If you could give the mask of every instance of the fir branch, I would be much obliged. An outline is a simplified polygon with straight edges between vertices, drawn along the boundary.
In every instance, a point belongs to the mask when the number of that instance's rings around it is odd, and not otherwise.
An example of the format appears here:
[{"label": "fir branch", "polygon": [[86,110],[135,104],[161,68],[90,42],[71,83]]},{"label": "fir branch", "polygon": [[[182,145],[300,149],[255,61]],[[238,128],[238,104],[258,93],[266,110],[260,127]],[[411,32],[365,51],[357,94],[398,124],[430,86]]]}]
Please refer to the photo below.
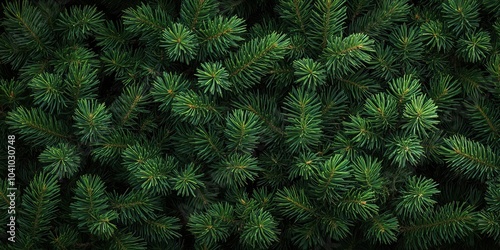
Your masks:
[{"label": "fir branch", "polygon": [[67,106],[68,98],[64,95],[63,82],[61,76],[48,73],[43,73],[32,80],[29,84],[29,86],[32,90],[35,104],[36,104],[52,113],[57,112],[61,112],[63,108]]},{"label": "fir branch", "polygon": [[3,5],[5,17],[3,24],[6,28],[6,32],[11,36],[16,38],[15,43],[21,47],[26,47],[34,49],[34,52],[42,52],[47,49],[53,43],[52,38],[53,38],[51,30],[46,28],[48,25],[42,14],[38,8],[32,5],[28,1],[24,0],[21,2],[16,2],[14,3],[10,2]]},{"label": "fir branch", "polygon": [[149,239],[154,242],[163,242],[165,239],[170,240],[181,237],[181,234],[178,232],[181,228],[180,220],[176,217],[162,216],[154,220],[148,219],[142,224],[137,225],[138,229],[137,231],[139,235],[146,239]]},{"label": "fir branch", "polygon": [[187,0],[182,2],[180,12],[180,19],[181,23],[185,24],[190,30],[195,30],[198,26],[212,17],[218,12],[219,2],[214,0]]},{"label": "fir branch", "polygon": [[289,188],[283,188],[282,190],[278,190],[276,200],[278,207],[282,208],[282,212],[285,216],[296,219],[294,221],[304,221],[310,219],[315,215],[315,211],[308,198],[305,193],[305,189],[298,189],[293,186]]},{"label": "fir branch", "polygon": [[75,121],[74,127],[77,128],[76,134],[80,136],[80,140],[85,143],[85,142],[89,142],[93,143],[99,140],[109,133],[111,121],[111,115],[106,109],[105,104],[98,104],[95,99],[82,99],[78,101],[78,106],[72,119]]},{"label": "fir branch", "polygon": [[449,23],[453,30],[457,34],[462,34],[471,31],[475,28],[479,26],[479,4],[474,0],[450,0],[442,2],[442,12],[443,16]]},{"label": "fir branch", "polygon": [[320,199],[324,201],[332,203],[339,200],[349,189],[351,186],[351,170],[348,164],[349,163],[342,155],[336,154],[324,162],[319,166],[318,173],[315,177],[310,183],[310,188],[314,191],[310,192]]},{"label": "fir branch", "polygon": [[63,37],[69,41],[81,41],[88,37],[89,33],[94,32],[103,25],[104,21],[103,17],[104,15],[103,13],[97,11],[96,7],[92,6],[73,6],[68,10],[66,9],[61,13],[56,21],[56,26],[55,30],[64,32],[65,36]]},{"label": "fir branch", "polygon": [[352,34],[345,38],[341,36],[331,37],[328,41],[327,47],[324,50],[323,57],[326,62],[328,73],[333,76],[340,77],[355,72],[355,70],[360,68],[366,63],[372,59],[370,52],[374,52],[373,45],[374,41],[370,39],[367,35],[359,33],[360,34]]},{"label": "fir branch", "polygon": [[406,16],[410,10],[410,6],[407,0],[385,0],[380,2],[378,6],[363,16],[356,19],[354,24],[351,27],[351,33],[364,33],[370,36],[374,37],[382,35],[384,31],[389,30],[396,22],[404,21]]},{"label": "fir branch", "polygon": [[286,53],[286,48],[289,44],[289,39],[286,39],[286,36],[273,32],[273,33],[262,38],[255,38],[244,44],[240,48],[237,53],[231,53],[228,59],[225,60],[225,65],[229,72],[229,78],[233,83],[236,90],[241,90],[255,85],[261,78],[266,70],[270,69],[271,62],[282,59]]},{"label": "fir branch", "polygon": [[169,15],[165,12],[160,9],[154,9],[149,5],[143,3],[135,8],[129,8],[124,10],[124,14],[122,17],[124,26],[126,30],[133,34],[139,34],[144,41],[151,43],[156,43],[159,39],[162,31],[163,31],[171,24],[171,19]]},{"label": "fir branch", "polygon": [[28,238],[29,240],[25,241],[21,240],[21,244],[28,248],[34,247],[48,240],[42,237],[45,232],[50,229],[51,221],[55,219],[58,209],[60,187],[58,185],[56,176],[51,176],[45,173],[42,173],[35,176],[23,195],[22,198],[22,209],[19,221],[21,233],[23,235],[23,239]]},{"label": "fir branch", "polygon": [[302,150],[311,149],[314,145],[318,143],[322,135],[321,118],[321,107],[317,97],[314,92],[307,91],[303,88],[298,89],[293,89],[292,91],[286,99],[285,106],[289,125],[285,127],[286,136],[286,140],[289,145],[290,150],[293,152],[298,152]]},{"label": "fir branch", "polygon": [[160,200],[158,196],[152,196],[147,194],[147,192],[135,190],[121,194],[115,192],[109,195],[110,208],[116,211],[118,215],[118,221],[127,225],[138,221],[143,222],[147,220],[155,219],[157,217],[155,213],[160,209]]},{"label": "fir branch", "polygon": [[229,150],[237,152],[251,152],[255,149],[257,144],[259,140],[259,135],[261,130],[261,126],[260,121],[256,115],[247,111],[241,110],[234,110],[226,119],[226,128],[224,132],[226,138],[228,142],[227,146]]},{"label": "fir branch", "polygon": [[29,110],[23,107],[18,107],[17,109],[8,113],[6,122],[10,127],[13,130],[20,134],[22,138],[26,139],[35,145],[50,145],[66,141],[70,139],[67,126],[62,122],[57,120],[52,116],[48,115],[39,108],[33,108]]},{"label": "fir branch", "polygon": [[390,214],[383,214],[374,217],[369,220],[370,225],[367,229],[365,233],[366,237],[374,242],[383,244],[387,245],[392,243],[397,240],[396,234],[398,233],[399,225],[397,218]]},{"label": "fir branch", "polygon": [[148,110],[144,108],[150,103],[149,98],[150,96],[144,88],[144,87],[136,85],[130,85],[125,88],[123,92],[110,107],[111,112],[114,113],[116,122],[118,124],[121,126],[125,126],[130,125],[137,122],[133,120],[136,120],[139,114],[148,113]]},{"label": "fir branch", "polygon": [[[430,247],[439,245],[446,242],[455,242],[468,236],[473,232],[474,214],[471,207],[464,204],[456,203],[449,203],[440,208],[436,211],[428,211],[425,216],[420,216],[419,219],[410,224],[404,225],[400,228],[400,232],[404,235],[405,246],[411,249],[424,249]],[[421,241],[425,238],[428,240]]]},{"label": "fir branch", "polygon": [[468,112],[467,115],[469,118],[474,129],[477,133],[477,137],[481,139],[485,139],[489,142],[493,142],[500,139],[500,113],[493,110],[489,107],[495,107],[496,105],[490,101],[484,98],[480,97],[473,98],[473,103],[467,102],[464,104]]},{"label": "fir branch", "polygon": [[320,48],[325,48],[327,44],[328,39],[333,36],[337,36],[341,33],[345,26],[346,14],[345,0],[327,0],[325,1],[316,1],[314,4],[314,8],[312,11],[312,18],[311,25],[314,32],[310,34],[314,36],[315,44]]},{"label": "fir branch", "polygon": [[500,170],[500,158],[496,152],[488,146],[485,146],[481,143],[472,141],[463,136],[456,135],[444,140],[446,144],[444,147],[445,151],[442,156],[445,156],[451,170],[467,178],[482,180],[486,180],[498,175]]},{"label": "fir branch", "polygon": [[292,31],[297,31],[301,32],[305,36],[309,33],[308,30],[310,19],[311,14],[311,10],[313,5],[311,0],[280,0],[280,1],[277,7],[277,11],[283,19],[290,23],[293,27]]},{"label": "fir branch", "polygon": [[40,162],[45,164],[44,168],[47,172],[56,176],[60,179],[63,178],[70,178],[77,173],[81,166],[80,165],[81,158],[77,151],[76,147],[72,145],[64,143],[61,143],[55,146],[46,148],[40,155],[39,160]]}]

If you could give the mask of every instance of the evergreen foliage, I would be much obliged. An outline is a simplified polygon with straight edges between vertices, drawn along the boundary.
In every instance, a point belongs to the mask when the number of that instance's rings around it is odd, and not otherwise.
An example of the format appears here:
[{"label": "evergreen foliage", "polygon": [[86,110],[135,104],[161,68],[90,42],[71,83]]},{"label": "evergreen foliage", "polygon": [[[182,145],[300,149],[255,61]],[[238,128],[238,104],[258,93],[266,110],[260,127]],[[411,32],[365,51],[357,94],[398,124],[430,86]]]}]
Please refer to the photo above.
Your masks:
[{"label": "evergreen foliage", "polygon": [[[221,0],[43,1],[9,0],[1,4],[0,25],[0,145],[0,225],[8,224],[11,187],[16,187],[16,242],[2,228],[0,249],[500,249],[500,2],[495,0],[269,0]],[[15,171],[8,168],[11,153],[6,146],[15,145]],[[11,186],[9,173],[15,173],[15,183]]]}]

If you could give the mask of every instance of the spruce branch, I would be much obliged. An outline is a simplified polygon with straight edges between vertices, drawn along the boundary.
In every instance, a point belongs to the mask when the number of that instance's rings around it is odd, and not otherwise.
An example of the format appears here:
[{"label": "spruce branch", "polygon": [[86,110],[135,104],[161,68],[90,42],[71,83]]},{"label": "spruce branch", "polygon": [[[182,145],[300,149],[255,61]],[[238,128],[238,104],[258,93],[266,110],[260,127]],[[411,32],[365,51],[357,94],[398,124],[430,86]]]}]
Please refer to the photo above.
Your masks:
[{"label": "spruce branch", "polygon": [[125,29],[123,23],[106,20],[100,26],[96,27],[95,31],[95,36],[97,43],[97,45],[102,47],[105,51],[115,48],[121,48],[125,47],[132,38],[133,37],[133,33]]},{"label": "spruce branch", "polygon": [[487,188],[485,196],[485,200],[487,204],[488,205],[487,210],[491,212],[495,212],[495,213],[500,211],[500,180],[497,176],[497,179],[489,182],[487,186]]},{"label": "spruce branch", "polygon": [[[345,118],[348,113],[347,99],[348,97],[346,92],[338,88],[332,88],[324,86],[319,89],[319,97],[321,101],[321,112],[322,124],[324,128],[339,128],[342,122]],[[333,137],[335,132],[333,129],[329,130],[325,129],[324,132],[325,137]]]},{"label": "spruce branch", "polygon": [[74,6],[69,9],[70,10],[66,9],[61,13],[56,21],[56,25],[55,30],[62,32],[65,34],[64,38],[68,41],[82,41],[87,38],[90,34],[94,32],[102,26],[104,22],[103,18],[104,14],[98,10],[95,6],[87,6]]},{"label": "spruce branch", "polygon": [[[473,233],[474,227],[474,213],[472,207],[461,203],[448,203],[434,211],[429,211],[424,215],[409,223],[401,226],[400,231],[403,235],[404,239],[404,245],[409,249],[426,249],[430,247],[440,245],[446,242],[450,243],[455,242],[459,239],[463,239]],[[421,239],[428,239],[424,241]]]},{"label": "spruce branch", "polygon": [[130,85],[125,87],[123,93],[111,104],[110,108],[110,112],[114,114],[114,119],[116,124],[126,127],[137,123],[137,119],[140,114],[149,113],[149,112],[146,108],[150,103],[150,95],[143,86],[137,85]]},{"label": "spruce branch", "polygon": [[443,2],[442,3],[442,14],[445,19],[453,29],[451,30],[457,34],[463,34],[467,33],[471,31],[479,26],[479,4],[474,0],[448,0]]},{"label": "spruce branch", "polygon": [[75,104],[80,99],[92,99],[97,97],[96,89],[99,83],[97,71],[96,67],[91,63],[76,63],[69,65],[68,73],[65,76],[64,82],[66,87],[65,92]]},{"label": "spruce branch", "polygon": [[46,172],[54,175],[58,177],[59,179],[64,178],[70,178],[78,172],[81,166],[80,167],[81,156],[79,155],[75,146],[65,143],[61,143],[54,146],[46,148],[39,156],[39,161],[45,165],[44,168]]},{"label": "spruce branch", "polygon": [[[2,23],[6,30],[7,35],[15,39],[14,43],[21,48],[28,48],[32,50],[32,52],[40,52],[47,51],[54,41],[53,38],[52,29],[47,29],[48,25],[47,21],[43,16],[40,10],[28,1],[24,0],[22,1],[10,2],[3,4],[4,13],[5,17]],[[32,54],[34,57],[34,53],[30,53]]]},{"label": "spruce branch", "polygon": [[79,69],[79,67],[85,68],[83,64],[88,64],[90,68],[94,68],[95,69],[99,67],[100,62],[99,62],[97,54],[88,48],[81,46],[76,45],[74,46],[64,47],[54,52],[54,69],[56,73],[61,74],[66,73],[72,66],[75,69]]},{"label": "spruce branch", "polygon": [[12,130],[21,135],[21,138],[28,140],[29,142],[39,146],[46,145],[51,145],[67,141],[71,138],[68,133],[69,130],[67,126],[61,121],[56,120],[56,118],[46,113],[39,108],[34,108],[28,109],[21,106],[12,111],[7,114],[6,123]]},{"label": "spruce branch", "polygon": [[310,182],[311,193],[316,197],[324,201],[332,203],[339,200],[352,186],[352,182],[351,177],[352,177],[351,168],[348,161],[341,155],[338,154],[331,157],[320,165],[319,167],[317,176]]},{"label": "spruce branch", "polygon": [[98,214],[94,219],[88,226],[89,231],[90,233],[98,236],[99,238],[107,240],[111,237],[112,237],[115,232],[117,228],[117,226],[110,221],[115,220],[116,220],[118,216],[116,212],[114,211],[107,211],[103,214]]},{"label": "spruce branch", "polygon": [[224,131],[225,138],[227,139],[227,146],[229,150],[237,152],[251,152],[255,149],[258,142],[261,129],[261,125],[260,121],[256,115],[248,111],[242,110],[237,109],[227,116],[226,121],[226,127]]},{"label": "spruce branch", "polygon": [[151,240],[153,242],[161,242],[166,240],[170,240],[181,237],[181,235],[178,231],[181,229],[181,225],[180,221],[177,217],[165,216],[161,216],[154,219],[147,219],[144,223],[136,224],[137,232],[142,238]]},{"label": "spruce branch", "polygon": [[223,158],[222,162],[215,167],[212,175],[214,182],[224,187],[242,187],[246,185],[250,182],[255,180],[255,179],[262,170],[257,164],[256,158],[246,154],[230,154],[227,158]]},{"label": "spruce branch", "polygon": [[426,22],[421,25],[420,28],[423,41],[427,43],[424,44],[431,48],[435,49],[439,52],[441,51],[445,52],[449,51],[452,47],[454,43],[451,34],[448,33],[446,26],[441,21],[437,20],[431,20],[428,22]]},{"label": "spruce branch", "polygon": [[224,63],[229,72],[229,78],[235,87],[235,90],[240,91],[256,84],[263,77],[265,72],[272,66],[272,62],[283,59],[287,52],[290,41],[285,35],[274,32],[261,38],[255,38],[243,44],[236,53],[231,53]]},{"label": "spruce branch", "polygon": [[222,16],[218,16],[205,22],[202,22],[200,27],[196,33],[200,40],[200,49],[198,55],[199,58],[204,58],[213,59],[220,58],[228,54],[232,48],[238,47],[240,42],[244,41],[243,35],[246,30],[246,26],[244,20],[235,16],[228,17]]},{"label": "spruce branch", "polygon": [[346,193],[342,198],[338,204],[338,208],[342,214],[351,219],[359,218],[365,220],[372,217],[377,214],[379,210],[379,206],[375,203],[375,193],[370,190],[357,190],[353,188]]},{"label": "spruce branch", "polygon": [[388,141],[386,145],[387,149],[384,154],[387,157],[392,160],[392,163],[397,165],[400,167],[404,167],[410,165],[415,165],[419,162],[424,155],[424,151],[421,145],[421,140],[416,136],[410,133],[406,135],[394,135],[388,139]]},{"label": "spruce branch", "polygon": [[210,126],[206,129],[201,127],[196,130],[192,138],[192,144],[196,153],[200,159],[204,159],[208,162],[211,162],[224,156],[225,152],[223,150],[223,140],[222,132],[217,130],[214,126]]},{"label": "spruce branch", "polygon": [[192,196],[196,197],[195,190],[205,187],[205,184],[200,180],[204,175],[203,173],[197,174],[200,168],[191,163],[184,168],[180,171],[174,170],[174,176],[171,180],[175,182],[173,189],[176,190],[178,195],[185,196]]},{"label": "spruce branch", "polygon": [[312,248],[316,246],[325,246],[325,240],[322,235],[320,222],[315,220],[311,220],[306,223],[298,225],[294,225],[290,230],[291,232],[289,233],[293,244],[299,247],[299,249],[308,249]]},{"label": "spruce branch", "polygon": [[406,63],[414,64],[421,60],[422,60],[422,55],[424,50],[422,45],[422,41],[421,34],[418,28],[414,26],[409,27],[405,24],[396,27],[389,36],[389,41],[393,46],[395,50],[395,55]]},{"label": "spruce branch", "polygon": [[160,9],[154,9],[149,5],[143,3],[135,8],[129,8],[125,10],[122,17],[124,26],[127,31],[133,34],[138,34],[145,41],[154,44],[160,40],[161,34],[171,23],[171,17],[165,12]]},{"label": "spruce branch", "polygon": [[352,141],[356,143],[361,147],[365,147],[370,150],[376,148],[380,146],[382,142],[381,137],[377,132],[373,124],[369,119],[363,118],[359,115],[354,116],[350,115],[349,120],[342,122],[345,130],[345,134],[352,137]]},{"label": "spruce branch", "polygon": [[396,97],[399,105],[402,105],[413,99],[415,97],[421,95],[421,88],[420,83],[418,79],[411,75],[405,75],[402,77],[396,78],[389,82],[389,89],[391,94]]},{"label": "spruce branch", "polygon": [[490,35],[485,31],[475,31],[477,32],[466,33],[464,37],[459,39],[457,43],[457,54],[463,58],[466,62],[470,62],[474,63],[485,59],[489,54],[492,49]]},{"label": "spruce branch", "polygon": [[76,184],[74,199],[70,206],[71,212],[71,218],[75,219],[78,223],[78,227],[87,230],[98,237],[109,238],[117,228],[115,224],[112,221],[117,219],[117,215],[115,211],[111,210],[108,198],[105,193],[105,185],[99,176],[88,175],[84,175],[79,178]]},{"label": "spruce branch", "polygon": [[394,215],[388,214],[387,213],[381,215],[375,216],[369,220],[369,225],[365,233],[365,237],[370,240],[370,241],[387,245],[392,243],[397,240],[397,236],[399,229],[399,223],[397,219]]},{"label": "spruce branch", "polygon": [[78,240],[78,231],[73,227],[67,224],[60,226],[49,232],[50,236],[51,244],[54,248],[60,250],[69,248],[72,246],[76,245]]},{"label": "spruce branch", "polygon": [[403,115],[405,122],[402,127],[404,129],[409,133],[415,134],[422,138],[428,135],[428,132],[431,132],[437,129],[436,125],[439,123],[437,112],[436,113],[437,108],[432,99],[428,98],[424,95],[419,95],[414,98],[408,103],[406,103],[405,108]]},{"label": "spruce branch", "polygon": [[83,143],[89,142],[93,143],[101,139],[109,133],[111,122],[111,115],[106,108],[104,104],[98,104],[96,99],[80,99],[78,102],[78,106],[73,117],[75,124],[73,125],[77,130],[76,135],[80,136],[80,141],[85,142]]},{"label": "spruce branch", "polygon": [[384,93],[379,93],[372,96],[367,99],[364,108],[365,111],[369,117],[369,121],[376,126],[385,129],[395,128],[398,119],[397,104],[397,100],[392,96],[388,94]]},{"label": "spruce branch", "polygon": [[204,23],[217,14],[219,5],[219,2],[215,0],[185,0],[187,1],[182,1],[181,5],[180,14],[180,21],[185,25],[191,30],[194,30]]},{"label": "spruce branch", "polygon": [[221,118],[220,108],[216,106],[214,102],[210,96],[204,95],[199,94],[191,89],[185,92],[182,92],[177,95],[176,96],[172,105],[172,109],[173,113],[179,117],[182,121],[186,121],[194,125],[205,124],[212,120],[212,121]]},{"label": "spruce branch", "polygon": [[467,116],[471,123],[473,129],[476,133],[477,138],[490,142],[494,142],[500,140],[500,112],[496,111],[495,110],[496,105],[487,99],[479,96],[473,98],[472,102],[466,102],[465,105],[467,111]]},{"label": "spruce branch", "polygon": [[163,74],[157,77],[153,84],[152,90],[150,92],[155,102],[160,103],[159,110],[162,111],[166,111],[171,109],[171,105],[175,97],[178,93],[186,91],[190,85],[190,82],[181,75],[173,73],[168,73],[164,72]]},{"label": "spruce branch", "polygon": [[294,88],[290,94],[285,98],[285,108],[287,119],[289,125],[285,127],[286,137],[286,142],[288,143],[289,147],[292,152],[298,152],[302,150],[310,149],[318,143],[322,136],[321,117],[321,107],[316,94],[310,91],[307,91],[303,88]]},{"label": "spruce branch", "polygon": [[340,240],[345,239],[352,234],[350,233],[349,227],[353,226],[352,221],[348,219],[341,216],[332,215],[332,209],[327,209],[319,214],[321,225],[319,226],[319,230],[324,230],[331,238],[335,240]]},{"label": "spruce branch", "polygon": [[328,73],[333,76],[340,77],[355,72],[355,70],[359,69],[372,59],[371,52],[374,52],[373,43],[375,42],[368,36],[361,33],[354,33],[345,38],[341,36],[331,37],[328,41],[327,46],[324,50],[323,57],[326,62]]},{"label": "spruce branch", "polygon": [[316,89],[317,86],[320,86],[326,83],[326,79],[327,75],[323,65],[309,58],[294,61],[293,65],[295,70],[294,74],[296,78],[296,82],[305,87],[309,89]]},{"label": "spruce branch", "polygon": [[419,176],[420,177],[412,176],[406,182],[404,188],[401,192],[401,196],[400,196],[396,206],[396,213],[404,218],[411,218],[415,219],[423,213],[428,210],[432,210],[433,206],[438,202],[432,198],[432,196],[441,192],[437,188],[438,184],[434,180]]},{"label": "spruce branch", "polygon": [[243,244],[251,247],[265,249],[269,247],[272,243],[278,240],[278,236],[280,232],[278,228],[278,223],[274,219],[272,215],[267,211],[261,209],[251,213],[250,212],[250,217],[247,222],[246,222],[241,235],[240,240]]},{"label": "spruce branch", "polygon": [[295,220],[296,221],[305,221],[310,219],[314,217],[315,212],[314,208],[305,193],[305,190],[301,188],[297,189],[297,188],[293,186],[289,188],[284,188],[276,193],[276,199],[277,205],[281,210],[283,215]]},{"label": "spruce branch", "polygon": [[188,224],[187,225],[191,233],[196,236],[197,243],[201,245],[212,245],[222,240],[226,239],[229,235],[229,229],[225,223],[219,219],[215,218],[210,214],[194,213],[190,215]]},{"label": "spruce branch", "polygon": [[341,34],[345,27],[345,22],[347,18],[346,11],[345,0],[326,0],[324,1],[315,1],[314,6],[311,17],[311,27],[312,31],[309,33],[312,37],[311,39],[313,42],[310,47],[325,48],[329,38],[333,36],[337,36]]},{"label": "spruce branch", "polygon": [[60,202],[60,188],[57,182],[56,176],[45,173],[41,173],[36,175],[30,185],[26,188],[22,197],[22,202],[19,220],[20,232],[25,240],[21,240],[21,245],[26,248],[32,248],[47,241],[47,238],[41,237],[51,228],[51,221],[54,220],[59,209],[58,207]]},{"label": "spruce branch", "polygon": [[23,101],[26,99],[26,95],[24,93],[26,90],[26,86],[17,81],[13,80],[6,80],[0,79],[0,105],[7,106],[8,106],[13,110],[18,107],[21,103]]},{"label": "spruce branch", "polygon": [[115,162],[119,160],[124,150],[130,145],[134,144],[136,138],[130,131],[122,129],[116,129],[111,132],[110,135],[104,138],[100,141],[94,144],[95,147],[92,151],[92,156],[94,160],[98,160],[102,163],[106,163]]},{"label": "spruce branch", "polygon": [[451,170],[463,177],[468,179],[487,180],[499,174],[500,168],[500,158],[498,153],[488,146],[486,146],[478,142],[473,141],[463,136],[456,135],[445,139],[445,142],[443,155]]},{"label": "spruce branch", "polygon": [[381,44],[376,44],[374,50],[375,50],[375,54],[370,62],[367,63],[369,64],[368,68],[373,69],[372,74],[373,76],[381,78],[387,81],[388,80],[396,78],[399,74],[399,67],[397,64],[397,58],[395,55],[394,49],[390,46],[385,46]]},{"label": "spruce branch", "polygon": [[321,158],[316,154],[312,152],[301,152],[298,157],[295,158],[295,164],[291,166],[289,174],[289,178],[294,178],[299,176],[306,180],[312,179],[312,178],[317,176],[320,168]]},{"label": "spruce branch", "polygon": [[249,111],[254,114],[259,118],[266,129],[263,132],[263,136],[273,138],[270,140],[276,141],[286,133],[283,130],[282,125],[283,115],[279,112],[277,104],[275,98],[269,95],[257,92],[244,96],[242,96],[236,100],[233,105],[235,108]]},{"label": "spruce branch", "polygon": [[480,230],[482,234],[485,234],[497,241],[500,239],[500,216],[496,213],[489,212],[485,211],[482,211],[477,214],[477,225]]},{"label": "spruce branch", "polygon": [[357,156],[352,162],[353,173],[354,179],[364,187],[372,190],[376,192],[380,191],[384,186],[386,181],[384,179],[381,174],[382,166],[381,161],[376,158],[369,156]]},{"label": "spruce branch", "polygon": [[135,222],[144,222],[148,220],[153,220],[157,217],[156,213],[160,210],[161,205],[161,201],[159,196],[153,196],[144,191],[140,190],[132,190],[121,194],[114,192],[108,195],[109,198],[110,208],[116,211],[117,216],[117,221],[126,225],[130,225]]},{"label": "spruce branch", "polygon": [[64,88],[63,81],[61,76],[49,73],[44,73],[34,78],[28,85],[31,89],[33,93],[34,103],[38,105],[42,108],[52,113],[57,112],[61,112],[63,108],[67,107],[68,99],[64,94]]},{"label": "spruce branch", "polygon": [[357,100],[363,100],[368,97],[376,93],[381,90],[381,86],[368,75],[364,73],[364,70],[357,70],[355,73],[346,75],[347,76],[338,77],[334,78],[334,84],[340,85],[345,92],[347,94],[351,97]]},{"label": "spruce branch", "polygon": [[280,0],[278,6],[277,4],[276,10],[279,14],[281,18],[285,20],[292,28],[291,29],[292,32],[300,32],[302,35],[307,37],[309,30],[311,19],[313,3],[311,0]]},{"label": "spruce branch", "polygon": [[125,230],[119,230],[114,233],[110,238],[106,240],[106,244],[102,247],[104,248],[112,250],[122,250],[126,249],[135,250],[145,250],[147,249],[147,245],[145,241],[141,238],[134,235],[133,233],[129,232],[125,232]]},{"label": "spruce branch", "polygon": [[490,13],[497,14],[495,15],[500,15],[500,3],[494,0],[485,0],[481,2],[483,6],[484,10],[486,10]]},{"label": "spruce branch", "polygon": [[198,77],[197,85],[204,89],[204,93],[208,92],[213,95],[222,96],[222,90],[230,90],[232,83],[228,80],[229,74],[219,61],[214,63],[203,63],[200,68],[197,69],[197,74],[194,75]]},{"label": "spruce branch", "polygon": [[395,23],[399,22],[404,21],[410,10],[410,6],[407,0],[385,0],[380,2],[377,6],[367,13],[361,17],[357,18],[351,27],[350,33],[364,33],[368,35],[373,37],[382,36],[384,31],[391,29]]},{"label": "spruce branch", "polygon": [[195,58],[195,57],[198,52],[198,43],[195,34],[188,29],[180,23],[174,23],[172,26],[164,30],[163,35],[162,33],[161,47],[165,48],[166,55],[173,61],[178,61],[183,62],[189,64],[190,61]]},{"label": "spruce branch", "polygon": [[440,74],[440,75],[432,78],[430,84],[430,88],[428,91],[429,96],[434,102],[438,108],[438,113],[446,111],[449,112],[454,110],[458,103],[458,95],[462,92],[458,82],[449,75]]},{"label": "spruce branch", "polygon": [[131,71],[137,67],[136,61],[137,59],[133,53],[125,48],[112,48],[114,49],[107,50],[102,53],[101,58],[104,64],[104,72],[110,75],[112,74],[116,74],[116,77],[121,80],[125,80],[125,77],[130,77]]},{"label": "spruce branch", "polygon": [[165,195],[169,193],[172,189],[173,182],[171,179],[173,176],[173,171],[177,166],[176,161],[172,157],[162,158],[159,157],[155,158],[148,159],[143,163],[134,168],[129,168],[129,179],[130,183],[136,187],[144,189],[146,193],[158,195],[160,194]]},{"label": "spruce branch", "polygon": [[483,94],[487,89],[490,89],[491,82],[487,78],[486,73],[481,69],[474,67],[466,68],[456,73],[456,78],[461,84],[462,89],[464,93],[470,96],[479,96]]}]

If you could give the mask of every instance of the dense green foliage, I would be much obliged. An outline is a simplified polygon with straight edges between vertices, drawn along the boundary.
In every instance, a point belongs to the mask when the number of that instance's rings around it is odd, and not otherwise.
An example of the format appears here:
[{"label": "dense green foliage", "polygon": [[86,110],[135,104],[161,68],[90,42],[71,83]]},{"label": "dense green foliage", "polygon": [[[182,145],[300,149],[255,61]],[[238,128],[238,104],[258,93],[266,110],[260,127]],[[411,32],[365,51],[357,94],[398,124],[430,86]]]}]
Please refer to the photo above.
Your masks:
[{"label": "dense green foliage", "polygon": [[[10,0],[2,5],[0,32],[0,161],[0,249],[423,249],[500,249],[500,49],[500,0],[192,0],[94,1],[48,0],[34,1]],[[7,135],[15,135],[16,161],[16,243],[8,242],[5,225],[9,222]]]}]

